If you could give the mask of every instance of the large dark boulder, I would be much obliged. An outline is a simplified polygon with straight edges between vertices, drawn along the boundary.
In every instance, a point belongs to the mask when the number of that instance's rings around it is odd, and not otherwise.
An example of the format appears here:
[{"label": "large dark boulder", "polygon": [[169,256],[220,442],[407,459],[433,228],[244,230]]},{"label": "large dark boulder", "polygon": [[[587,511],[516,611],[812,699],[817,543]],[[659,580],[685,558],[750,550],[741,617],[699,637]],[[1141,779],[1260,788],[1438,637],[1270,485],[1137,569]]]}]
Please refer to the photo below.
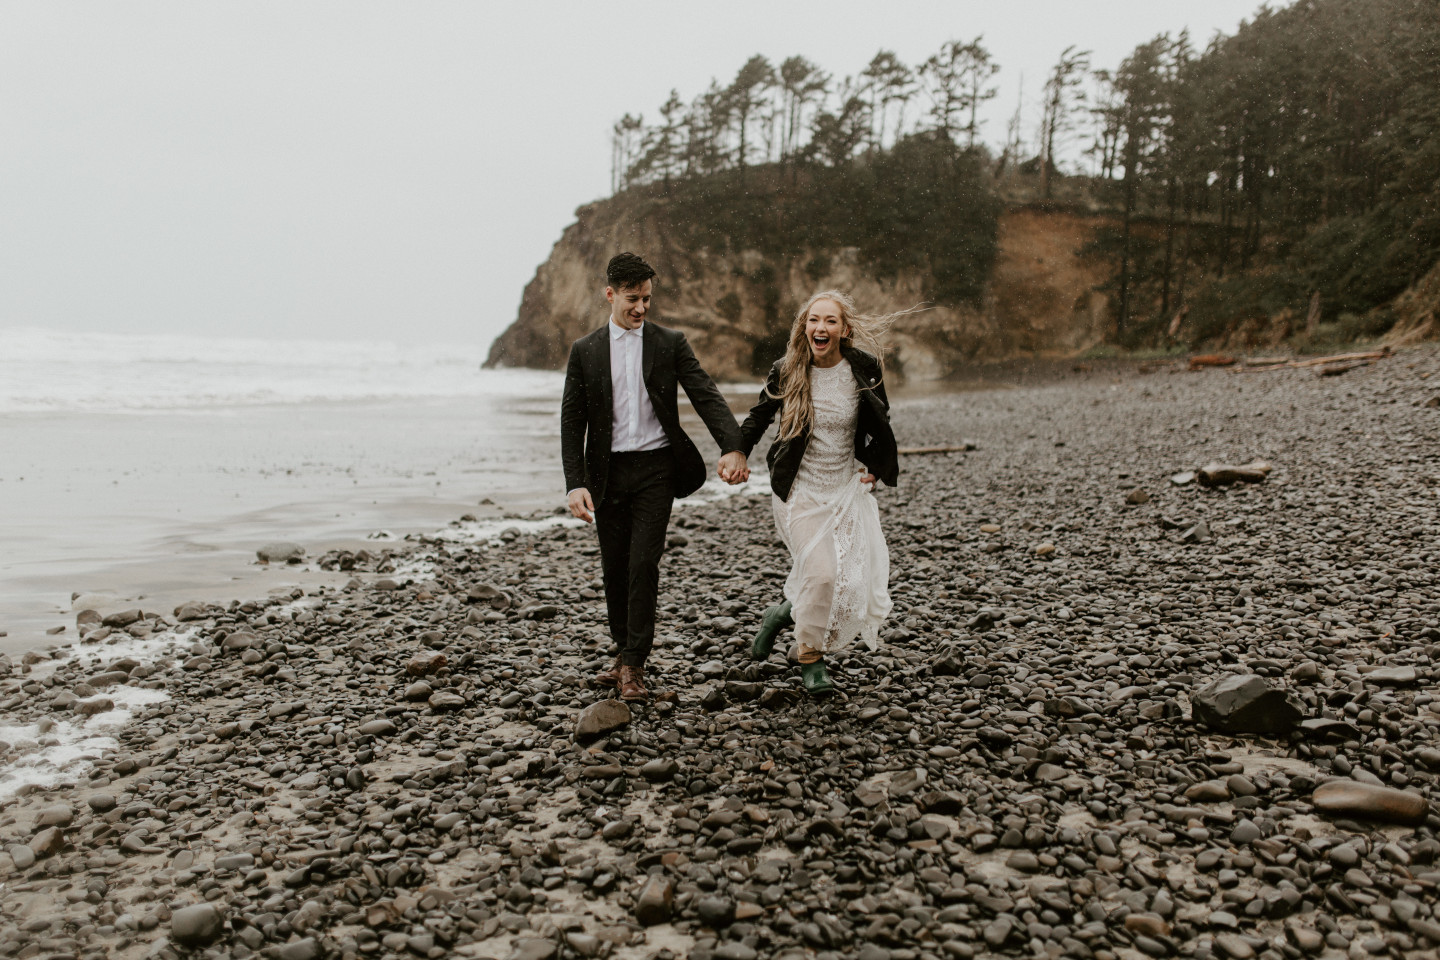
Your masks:
[{"label": "large dark boulder", "polygon": [[1192,719],[1216,730],[1228,733],[1284,734],[1294,730],[1305,717],[1299,699],[1286,691],[1272,685],[1263,677],[1253,674],[1236,674],[1211,682],[1192,696]]}]

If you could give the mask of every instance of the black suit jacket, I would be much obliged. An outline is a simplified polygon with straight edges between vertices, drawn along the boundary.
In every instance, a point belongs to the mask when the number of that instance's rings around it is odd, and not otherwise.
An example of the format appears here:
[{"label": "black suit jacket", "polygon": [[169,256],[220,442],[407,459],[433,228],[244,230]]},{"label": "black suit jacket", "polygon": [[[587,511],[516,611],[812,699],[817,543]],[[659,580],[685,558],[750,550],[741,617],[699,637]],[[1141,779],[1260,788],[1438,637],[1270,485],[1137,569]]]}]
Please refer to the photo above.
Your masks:
[{"label": "black suit jacket", "polygon": [[[677,404],[677,386],[683,387],[694,409],[708,428],[723,453],[742,448],[738,425],[725,400],[698,362],[684,335],[646,320],[642,329],[642,377],[657,418],[669,441],[675,465],[675,497],[687,497],[703,484],[709,472],[695,445],[680,426]],[[574,342],[570,351],[561,409],[562,462],[568,491],[586,486],[597,505],[603,497],[608,475],[613,425],[609,322],[604,326]]]},{"label": "black suit jacket", "polygon": [[[883,484],[894,487],[898,480],[898,450],[889,419],[889,406],[879,361],[873,356],[861,350],[842,346],[842,355],[850,364],[860,395],[855,442],[855,457]],[[790,439],[776,439],[767,455],[772,491],[786,502],[808,445],[809,429]],[[741,450],[748,456],[780,411],[781,402],[778,398],[781,361],[777,361],[771,370],[765,388],[741,427],[742,441]]]}]

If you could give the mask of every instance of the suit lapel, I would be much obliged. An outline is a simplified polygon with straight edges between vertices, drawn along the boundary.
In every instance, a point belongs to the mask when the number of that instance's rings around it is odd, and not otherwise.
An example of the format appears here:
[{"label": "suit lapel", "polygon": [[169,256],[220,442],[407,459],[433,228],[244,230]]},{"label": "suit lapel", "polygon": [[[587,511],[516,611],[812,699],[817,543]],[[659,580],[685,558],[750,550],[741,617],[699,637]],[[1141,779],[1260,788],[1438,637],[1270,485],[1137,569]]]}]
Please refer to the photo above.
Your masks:
[{"label": "suit lapel", "polygon": [[642,377],[648,389],[654,361],[654,356],[658,346],[656,342],[657,334],[651,322],[647,320],[642,330]]},{"label": "suit lapel", "polygon": [[608,326],[598,331],[598,342],[595,349],[596,365],[596,376],[600,384],[603,401],[603,409],[607,417],[613,416],[613,391],[611,367],[611,342]]}]

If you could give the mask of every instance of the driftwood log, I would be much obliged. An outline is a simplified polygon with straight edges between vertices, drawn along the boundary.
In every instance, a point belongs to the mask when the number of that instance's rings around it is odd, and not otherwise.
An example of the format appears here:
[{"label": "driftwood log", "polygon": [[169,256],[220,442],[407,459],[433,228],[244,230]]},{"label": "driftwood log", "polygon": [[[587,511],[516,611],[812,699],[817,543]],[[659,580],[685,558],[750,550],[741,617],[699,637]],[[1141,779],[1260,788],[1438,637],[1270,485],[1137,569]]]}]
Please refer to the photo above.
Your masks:
[{"label": "driftwood log", "polygon": [[901,455],[925,455],[972,451],[978,449],[974,442],[966,442],[961,444],[940,445],[917,447],[901,447],[896,452]]},{"label": "driftwood log", "polygon": [[[1271,357],[1248,359],[1236,369],[1246,372],[1260,372],[1273,370],[1322,367],[1322,376],[1332,376],[1392,356],[1393,350],[1388,346],[1379,350],[1349,353],[1302,359],[1280,358]],[[1330,368],[1339,368],[1329,372],[1323,371]]]},{"label": "driftwood log", "polygon": [[1211,367],[1226,367],[1236,365],[1239,361],[1234,356],[1215,354],[1197,355],[1189,357],[1189,369],[1196,370]]},{"label": "driftwood log", "polygon": [[1197,479],[1202,486],[1211,487],[1228,485],[1236,482],[1257,483],[1264,481],[1273,468],[1268,462],[1257,460],[1243,465],[1231,465],[1211,463],[1197,471]]},{"label": "driftwood log", "polygon": [[1289,366],[1300,368],[1329,365],[1337,363],[1353,361],[1370,361],[1387,358],[1393,353],[1392,349],[1388,346],[1376,351],[1356,352],[1311,358],[1303,360],[1292,361]]},{"label": "driftwood log", "polygon": [[1321,366],[1317,372],[1320,377],[1338,376],[1357,368],[1367,366],[1374,362],[1373,360],[1354,360]]}]

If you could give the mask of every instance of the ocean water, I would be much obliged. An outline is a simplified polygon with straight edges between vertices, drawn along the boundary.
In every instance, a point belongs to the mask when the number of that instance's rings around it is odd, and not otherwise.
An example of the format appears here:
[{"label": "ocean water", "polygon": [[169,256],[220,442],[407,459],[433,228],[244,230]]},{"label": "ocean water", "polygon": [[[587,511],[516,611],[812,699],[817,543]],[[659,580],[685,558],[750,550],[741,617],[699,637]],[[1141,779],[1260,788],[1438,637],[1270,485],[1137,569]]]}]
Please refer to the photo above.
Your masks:
[{"label": "ocean water", "polygon": [[442,527],[463,514],[495,515],[557,504],[564,496],[558,466],[558,407],[562,381],[558,372],[482,370],[483,345],[286,342],[0,330],[0,632],[0,652],[33,648],[56,637],[48,629],[73,626],[72,595],[77,593],[160,609],[178,594],[219,600],[230,594],[264,594],[278,573],[255,565],[254,549],[275,539],[301,542],[315,556],[329,543]]},{"label": "ocean water", "polygon": [[481,371],[487,344],[410,344],[292,340],[218,339],[153,335],[89,334],[0,329],[0,415],[35,413],[194,411],[290,404],[431,401],[442,398],[549,397],[558,390],[558,374],[533,371]]},{"label": "ocean water", "polygon": [[[564,484],[559,465],[559,406],[563,377],[560,372],[480,369],[487,345],[281,341],[0,330],[0,633],[0,652],[12,653],[67,640],[74,627],[75,595],[96,608],[136,606],[166,612],[184,600],[259,596],[306,580],[308,571],[257,565],[254,550],[276,540],[300,542],[314,558],[330,546],[443,530],[468,513],[478,518],[458,528],[474,537],[516,518],[563,508]],[[704,429],[682,408],[706,457],[717,456]],[[737,411],[753,397],[754,384],[733,390]]]}]

